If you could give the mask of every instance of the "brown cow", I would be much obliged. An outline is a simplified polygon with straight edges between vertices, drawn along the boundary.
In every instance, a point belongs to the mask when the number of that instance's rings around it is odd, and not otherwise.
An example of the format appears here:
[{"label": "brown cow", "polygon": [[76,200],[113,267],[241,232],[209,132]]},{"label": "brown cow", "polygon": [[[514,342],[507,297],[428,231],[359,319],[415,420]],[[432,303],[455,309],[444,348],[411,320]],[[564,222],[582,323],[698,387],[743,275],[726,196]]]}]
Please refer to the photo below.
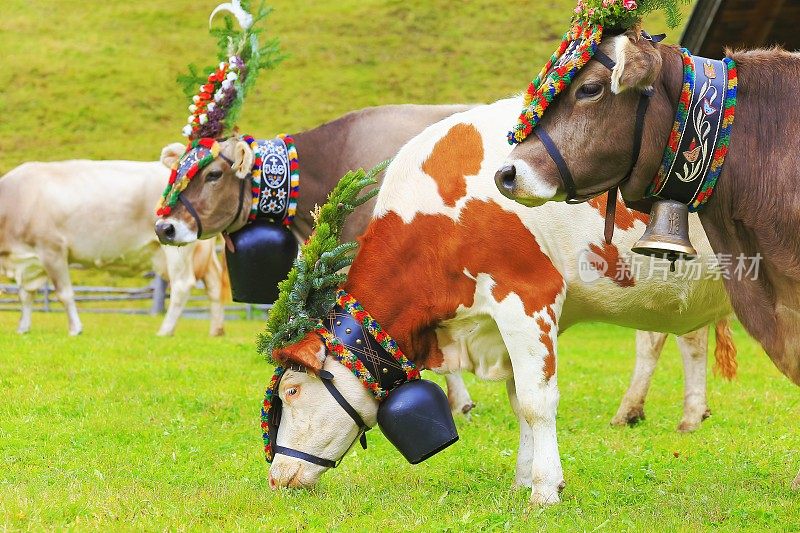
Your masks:
[{"label": "brown cow", "polygon": [[[800,88],[790,82],[800,78],[800,56],[777,48],[727,54],[736,62],[738,70],[738,98],[729,151],[713,197],[699,215],[714,251],[729,257],[760,257],[760,275],[754,280],[731,275],[732,265],[727,265],[725,284],[734,309],[748,332],[760,342],[776,366],[796,384],[800,383],[800,241],[796,236],[800,221],[800,188],[791,184],[797,171],[797,138],[800,133]],[[612,72],[593,59],[576,77],[568,91],[555,100],[541,122],[561,151],[573,177],[579,197],[604,191],[619,183],[626,202],[640,200],[657,172],[677,108],[682,81],[682,58],[676,47],[652,43],[640,37],[638,30],[604,40],[600,49],[617,63]],[[565,197],[565,189],[557,168],[542,143],[533,136],[515,148],[495,178],[503,193],[531,207]],[[641,92],[651,86],[655,89],[646,117],[641,152],[629,181],[621,183],[631,164],[635,111]],[[793,487],[800,487],[799,473]]]}]

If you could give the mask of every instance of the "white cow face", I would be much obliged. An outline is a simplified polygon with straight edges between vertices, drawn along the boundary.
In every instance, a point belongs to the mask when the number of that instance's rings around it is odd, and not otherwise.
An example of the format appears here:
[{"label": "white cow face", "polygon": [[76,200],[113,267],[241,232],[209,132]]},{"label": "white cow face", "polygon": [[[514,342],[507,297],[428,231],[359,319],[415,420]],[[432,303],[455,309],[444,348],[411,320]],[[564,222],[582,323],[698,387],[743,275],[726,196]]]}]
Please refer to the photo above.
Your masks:
[{"label": "white cow face", "polygon": [[[358,435],[358,428],[353,420],[336,401],[319,378],[310,373],[287,370],[282,377],[278,391],[283,407],[275,444],[335,461],[344,456]],[[372,395],[350,371],[332,358],[327,358],[323,368],[334,375],[333,384],[370,427],[376,425],[378,403]],[[276,454],[272,463],[269,476],[271,488],[287,487],[310,488],[316,483],[327,468],[285,455]]]}]

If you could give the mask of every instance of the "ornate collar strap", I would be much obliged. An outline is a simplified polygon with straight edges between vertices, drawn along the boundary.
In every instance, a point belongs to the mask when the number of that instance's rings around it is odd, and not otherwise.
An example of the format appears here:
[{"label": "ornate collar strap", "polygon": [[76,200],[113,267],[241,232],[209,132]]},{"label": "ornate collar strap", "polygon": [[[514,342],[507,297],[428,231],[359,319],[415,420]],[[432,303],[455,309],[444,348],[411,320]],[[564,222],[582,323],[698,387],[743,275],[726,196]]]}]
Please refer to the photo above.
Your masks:
[{"label": "ornate collar strap", "polygon": [[170,177],[167,185],[157,206],[156,215],[162,217],[169,216],[174,205],[178,202],[180,195],[197,173],[212,162],[220,153],[220,145],[214,138],[201,138],[194,140],[187,145],[185,153],[172,165]]},{"label": "ornate collar strap", "polygon": [[735,61],[727,57],[720,61],[691,55],[686,49],[681,49],[684,78],[675,119],[659,171],[648,189],[647,194],[661,198],[675,200],[688,205],[690,211],[698,211],[711,196],[722,169],[728,149],[735,112],[737,88],[737,74]]},{"label": "ornate collar strap", "polygon": [[299,190],[299,180],[300,174],[298,154],[292,137],[281,133],[276,139],[258,140],[246,134],[242,139],[249,144],[254,153],[254,163],[252,169],[252,199],[251,210],[248,218],[250,221],[263,218],[282,223],[287,226],[291,225],[296,213]]}]

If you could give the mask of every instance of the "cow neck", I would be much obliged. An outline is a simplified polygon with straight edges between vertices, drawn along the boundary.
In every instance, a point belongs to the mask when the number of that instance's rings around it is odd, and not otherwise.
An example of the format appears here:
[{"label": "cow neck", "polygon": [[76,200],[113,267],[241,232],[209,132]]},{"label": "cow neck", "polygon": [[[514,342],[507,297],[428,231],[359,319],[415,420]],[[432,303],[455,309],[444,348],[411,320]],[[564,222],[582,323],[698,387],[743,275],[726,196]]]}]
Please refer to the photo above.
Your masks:
[{"label": "cow neck", "polygon": [[280,134],[275,139],[257,140],[247,134],[241,138],[252,148],[254,159],[250,175],[251,183],[251,202],[248,222],[261,219],[278,222],[288,227],[292,224],[296,213],[299,194],[299,160],[293,137],[285,134]]},{"label": "cow neck", "polygon": [[730,58],[715,60],[692,55],[683,47],[680,51],[683,76],[673,124],[662,159],[660,167],[647,189],[646,195],[658,198],[675,200],[687,205],[690,211],[698,211],[712,195],[727,154],[735,111],[737,87],[737,71],[735,62]]}]

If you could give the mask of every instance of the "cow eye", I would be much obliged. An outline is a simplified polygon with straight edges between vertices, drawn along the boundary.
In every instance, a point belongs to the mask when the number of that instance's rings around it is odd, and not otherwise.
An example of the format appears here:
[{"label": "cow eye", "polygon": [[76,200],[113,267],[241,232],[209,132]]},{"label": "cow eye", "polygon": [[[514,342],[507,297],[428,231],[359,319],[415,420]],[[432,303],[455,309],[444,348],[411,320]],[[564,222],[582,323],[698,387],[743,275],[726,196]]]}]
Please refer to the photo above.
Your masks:
[{"label": "cow eye", "polygon": [[578,88],[576,95],[576,99],[584,99],[596,97],[601,94],[603,88],[602,84],[598,83],[587,83]]},{"label": "cow eye", "polygon": [[222,171],[211,171],[206,174],[205,181],[208,182],[215,181],[221,178],[223,174]]},{"label": "cow eye", "polygon": [[296,395],[298,392],[298,388],[296,387],[290,387],[285,390],[285,396],[288,397]]}]

